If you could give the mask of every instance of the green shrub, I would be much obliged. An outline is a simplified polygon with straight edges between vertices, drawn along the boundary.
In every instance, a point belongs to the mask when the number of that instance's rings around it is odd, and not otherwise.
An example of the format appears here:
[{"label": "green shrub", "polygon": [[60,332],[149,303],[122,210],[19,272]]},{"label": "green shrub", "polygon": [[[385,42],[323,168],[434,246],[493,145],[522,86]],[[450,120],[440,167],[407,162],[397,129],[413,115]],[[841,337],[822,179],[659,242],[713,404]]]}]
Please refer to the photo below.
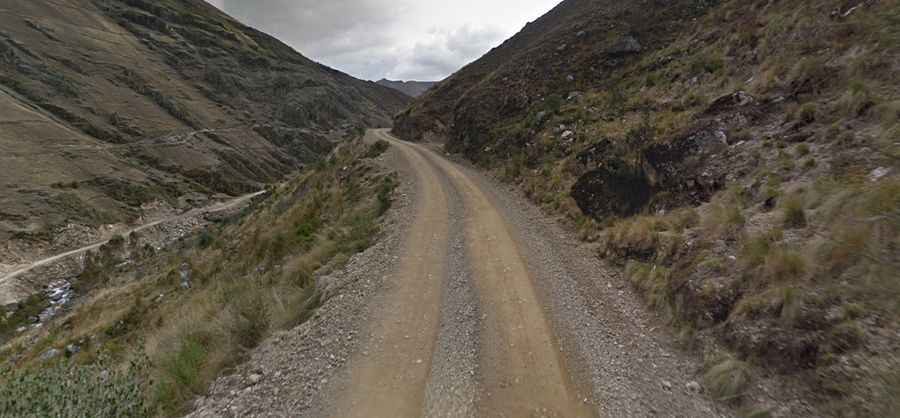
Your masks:
[{"label": "green shrub", "polygon": [[385,177],[378,189],[378,198],[376,212],[376,216],[381,216],[386,213],[392,204],[393,200],[393,193],[397,186],[395,180],[391,177]]},{"label": "green shrub", "polygon": [[175,350],[164,355],[157,366],[160,370],[159,380],[156,384],[154,400],[159,407],[169,415],[174,415],[182,411],[185,402],[202,392],[204,384],[201,373],[209,354],[200,336],[194,335],[189,335],[177,342]]},{"label": "green shrub", "polygon": [[377,158],[389,149],[391,145],[387,141],[383,140],[378,140],[370,146],[366,154],[365,153],[365,158]]}]

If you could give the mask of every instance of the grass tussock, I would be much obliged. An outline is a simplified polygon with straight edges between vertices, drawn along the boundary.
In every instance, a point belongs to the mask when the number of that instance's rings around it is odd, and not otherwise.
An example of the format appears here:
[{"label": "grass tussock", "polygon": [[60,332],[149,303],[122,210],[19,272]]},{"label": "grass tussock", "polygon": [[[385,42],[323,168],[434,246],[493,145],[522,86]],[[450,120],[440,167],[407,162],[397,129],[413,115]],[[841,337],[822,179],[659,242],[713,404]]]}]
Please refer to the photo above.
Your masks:
[{"label": "grass tussock", "polygon": [[727,401],[734,402],[740,400],[749,386],[751,381],[751,376],[749,372],[749,364],[732,358],[727,358],[710,367],[704,375],[705,386],[711,396],[721,401]]}]

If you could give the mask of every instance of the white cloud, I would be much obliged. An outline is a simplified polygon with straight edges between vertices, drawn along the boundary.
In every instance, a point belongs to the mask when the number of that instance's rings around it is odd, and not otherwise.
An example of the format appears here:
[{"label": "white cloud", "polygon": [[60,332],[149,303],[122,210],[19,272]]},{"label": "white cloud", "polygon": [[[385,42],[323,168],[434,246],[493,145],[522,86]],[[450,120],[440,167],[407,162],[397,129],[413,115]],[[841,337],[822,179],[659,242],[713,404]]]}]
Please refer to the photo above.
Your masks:
[{"label": "white cloud", "polygon": [[246,23],[281,39],[311,58],[359,77],[373,80],[383,77],[402,79],[439,80],[483,54],[553,7],[559,0],[459,0],[452,2],[428,0],[212,0],[214,4]]}]

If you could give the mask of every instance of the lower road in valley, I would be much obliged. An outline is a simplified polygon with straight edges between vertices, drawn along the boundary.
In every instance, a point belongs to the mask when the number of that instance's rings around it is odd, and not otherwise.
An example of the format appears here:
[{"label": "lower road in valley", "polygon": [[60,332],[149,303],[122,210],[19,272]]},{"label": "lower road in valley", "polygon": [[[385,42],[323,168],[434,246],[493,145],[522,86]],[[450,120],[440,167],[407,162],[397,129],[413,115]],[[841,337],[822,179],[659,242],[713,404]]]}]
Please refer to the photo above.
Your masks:
[{"label": "lower road in valley", "polygon": [[696,362],[673,347],[672,339],[642,305],[623,278],[597,258],[595,250],[577,240],[515,192],[485,177],[478,170],[450,160],[433,146],[400,141],[384,130],[371,130],[368,141],[383,140],[393,145],[380,164],[401,174],[403,202],[396,205],[381,243],[351,260],[346,272],[321,279],[327,296],[317,315],[306,324],[268,339],[233,375],[220,378],[206,397],[197,401],[194,416],[426,417],[528,417],[661,416],[700,417],[724,415],[696,387],[700,369]]},{"label": "lower road in valley", "polygon": [[[15,288],[15,279],[39,267],[49,265],[99,248],[108,243],[108,238],[85,246],[34,261],[19,267],[12,271],[0,276],[0,304],[10,303],[15,292],[6,290],[6,288]],[[266,190],[241,196],[233,199],[211,205],[207,207],[194,209],[179,215],[164,218],[127,229],[118,234],[124,236],[136,232],[140,232],[162,224],[205,214],[219,212],[234,208],[249,201],[255,197],[266,193]]]}]

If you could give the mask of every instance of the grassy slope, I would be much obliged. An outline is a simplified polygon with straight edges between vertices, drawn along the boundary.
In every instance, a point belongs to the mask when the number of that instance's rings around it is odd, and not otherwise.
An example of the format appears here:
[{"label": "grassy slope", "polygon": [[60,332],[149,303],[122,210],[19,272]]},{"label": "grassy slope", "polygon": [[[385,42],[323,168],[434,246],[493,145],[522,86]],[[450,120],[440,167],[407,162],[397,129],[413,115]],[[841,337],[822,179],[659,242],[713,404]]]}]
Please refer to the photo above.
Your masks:
[{"label": "grassy slope", "polygon": [[[604,2],[567,2],[482,59],[452,76],[398,117],[395,132],[413,139],[430,132],[446,138],[448,149],[458,151],[521,187],[525,194],[579,229],[584,239],[598,243],[599,254],[624,266],[636,287],[708,361],[707,389],[721,399],[754,407],[746,392],[751,376],[778,375],[825,415],[879,416],[895,409],[897,372],[900,221],[900,153],[896,142],[900,134],[900,31],[900,2],[806,0],[791,2],[653,2],[614,7]],[[641,52],[611,54],[612,47],[629,34],[642,44]],[[886,169],[886,177],[869,177],[878,168]]]},{"label": "grassy slope", "polygon": [[[252,210],[201,235],[185,239],[178,248],[157,253],[140,245],[140,236],[115,241],[89,259],[87,270],[75,281],[78,289],[91,295],[68,314],[32,335],[13,340],[0,355],[16,367],[0,373],[0,415],[52,415],[76,398],[80,402],[67,412],[77,415],[78,411],[94,416],[177,415],[185,411],[191,398],[200,395],[222,370],[235,364],[273,330],[290,328],[306,320],[320,302],[315,276],[342,267],[350,256],[367,248],[377,236],[379,219],[389,208],[395,180],[367,160],[386,150],[383,143],[368,147],[356,141],[341,146],[328,160],[278,188]],[[74,342],[81,351],[47,362],[38,357],[51,348],[63,349]],[[112,383],[97,384],[105,370],[112,371]],[[182,287],[182,271],[187,272],[191,288]],[[53,386],[61,381],[71,385],[66,391]],[[131,267],[121,268],[123,258],[133,260]],[[109,409],[110,402],[121,409]]]},{"label": "grassy slope", "polygon": [[[159,199],[183,207],[186,199],[221,192],[232,194],[258,189],[260,184],[279,180],[284,175],[330,151],[329,141],[358,127],[388,125],[391,116],[408,98],[392,90],[356,79],[313,62],[273,38],[240,24],[205,2],[193,0],[141,1],[47,1],[13,0],[4,4],[5,11],[0,17],[0,106],[3,127],[0,131],[0,159],[5,170],[0,179],[0,240],[18,237],[48,238],[54,228],[71,222],[90,226],[129,221],[141,216],[141,204]],[[208,128],[217,130],[187,137],[185,133]]]}]

